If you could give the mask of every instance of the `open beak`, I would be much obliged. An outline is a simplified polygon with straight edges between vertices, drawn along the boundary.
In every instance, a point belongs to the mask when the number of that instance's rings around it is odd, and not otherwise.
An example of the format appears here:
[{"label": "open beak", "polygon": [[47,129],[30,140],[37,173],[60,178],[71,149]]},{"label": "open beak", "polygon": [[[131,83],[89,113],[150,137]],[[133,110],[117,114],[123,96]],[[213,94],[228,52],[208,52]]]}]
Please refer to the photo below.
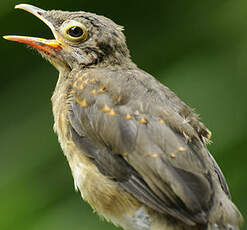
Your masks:
[{"label": "open beak", "polygon": [[[56,55],[56,51],[60,50],[62,49],[61,44],[60,42],[59,42],[55,39],[50,40],[46,39],[33,37],[23,36],[5,36],[2,38],[9,40],[18,42],[26,44],[33,47],[38,50],[42,51],[51,55]],[[50,22],[44,18],[46,17],[43,16],[46,11],[31,5],[27,4],[22,4],[14,6],[17,9],[22,9],[34,15],[44,22],[52,31],[55,37],[56,37],[56,35],[54,27],[51,22]]]}]

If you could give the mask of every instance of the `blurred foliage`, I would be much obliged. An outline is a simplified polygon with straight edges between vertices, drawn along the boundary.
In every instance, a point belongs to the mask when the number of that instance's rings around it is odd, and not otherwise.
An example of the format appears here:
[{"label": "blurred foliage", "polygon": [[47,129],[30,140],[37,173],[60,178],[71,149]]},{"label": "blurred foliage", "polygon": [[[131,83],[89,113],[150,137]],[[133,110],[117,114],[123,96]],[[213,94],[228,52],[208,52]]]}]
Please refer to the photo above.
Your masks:
[{"label": "blurred foliage", "polygon": [[[124,25],[128,43],[133,59],[139,66],[155,76],[172,89],[186,102],[200,113],[203,121],[213,132],[213,144],[209,147],[222,169],[227,179],[234,201],[247,219],[247,202],[246,198],[247,186],[246,152],[247,138],[247,89],[247,1],[241,0],[202,1],[180,0],[140,1],[86,0],[82,1],[50,0],[24,1],[45,9],[82,10],[93,12],[107,16],[119,24]],[[0,82],[1,111],[0,115],[1,121],[0,144],[1,148],[0,171],[0,230],[40,230],[51,229],[56,230],[79,229],[117,229],[113,226],[100,220],[74,190],[70,170],[60,148],[52,128],[53,122],[50,99],[55,86],[58,74],[55,69],[38,55],[34,55],[20,44],[10,43],[1,38],[1,66],[2,72]],[[1,0],[0,5],[0,11],[1,31],[2,35],[10,34],[38,36],[48,38],[53,36],[46,26],[33,16],[23,11],[14,11],[14,5],[23,2]]]}]

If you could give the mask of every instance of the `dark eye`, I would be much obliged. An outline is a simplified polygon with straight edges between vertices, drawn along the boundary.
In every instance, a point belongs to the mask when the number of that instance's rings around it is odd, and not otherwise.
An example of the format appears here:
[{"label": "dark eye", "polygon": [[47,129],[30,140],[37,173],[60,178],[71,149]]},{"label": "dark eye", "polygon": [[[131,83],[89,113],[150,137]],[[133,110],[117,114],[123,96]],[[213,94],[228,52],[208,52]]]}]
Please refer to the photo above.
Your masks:
[{"label": "dark eye", "polygon": [[77,37],[75,38],[80,37],[84,34],[82,33],[84,33],[82,28],[81,28],[77,26],[73,26],[75,27],[71,27],[68,31],[68,34],[73,37]]}]

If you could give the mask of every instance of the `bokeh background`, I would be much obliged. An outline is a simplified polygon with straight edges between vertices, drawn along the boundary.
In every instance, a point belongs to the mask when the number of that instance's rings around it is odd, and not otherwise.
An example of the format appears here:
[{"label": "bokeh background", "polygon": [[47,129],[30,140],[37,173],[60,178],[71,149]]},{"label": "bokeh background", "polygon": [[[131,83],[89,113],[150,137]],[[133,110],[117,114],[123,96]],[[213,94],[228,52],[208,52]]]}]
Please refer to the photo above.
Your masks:
[{"label": "bokeh background", "polygon": [[[45,25],[33,16],[23,11],[14,10],[14,5],[20,3],[30,3],[45,9],[82,10],[94,12],[107,16],[125,27],[125,32],[133,60],[142,68],[146,70],[172,89],[188,104],[193,107],[213,133],[213,143],[209,147],[226,176],[234,201],[247,219],[247,65],[247,1],[243,0],[200,1],[184,0],[137,1],[131,0],[120,1],[112,0],[80,0],[41,0],[20,2],[15,0],[0,0],[0,15],[1,35],[11,34],[39,36],[52,39],[51,33]],[[100,219],[74,190],[70,170],[60,148],[52,128],[53,122],[50,99],[57,80],[58,73],[53,67],[38,55],[23,46],[0,39],[1,56],[0,97],[1,102],[0,119],[0,230],[28,230],[109,229],[118,229]]]}]

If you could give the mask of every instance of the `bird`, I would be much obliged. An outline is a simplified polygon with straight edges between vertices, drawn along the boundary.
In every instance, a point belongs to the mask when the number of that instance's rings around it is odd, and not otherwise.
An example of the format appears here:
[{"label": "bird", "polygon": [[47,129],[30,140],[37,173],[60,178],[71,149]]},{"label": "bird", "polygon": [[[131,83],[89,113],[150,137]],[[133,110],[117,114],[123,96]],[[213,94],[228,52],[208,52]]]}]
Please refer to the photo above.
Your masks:
[{"label": "bird", "polygon": [[52,31],[54,39],[48,39],[24,36],[4,36],[5,39],[26,44],[36,50],[58,70],[59,74],[58,80],[51,100],[54,118],[54,129],[58,136],[58,140],[71,169],[76,190],[80,192],[82,197],[98,214],[114,224],[126,230],[238,230],[243,220],[240,212],[231,200],[229,189],[223,174],[207,147],[210,141],[211,133],[204,124],[200,121],[199,116],[172,91],[149,74],[138,67],[131,59],[122,27],[106,17],[83,11],[73,12],[57,10],[44,10],[28,4],[19,4],[15,8],[25,10],[42,20]]}]

